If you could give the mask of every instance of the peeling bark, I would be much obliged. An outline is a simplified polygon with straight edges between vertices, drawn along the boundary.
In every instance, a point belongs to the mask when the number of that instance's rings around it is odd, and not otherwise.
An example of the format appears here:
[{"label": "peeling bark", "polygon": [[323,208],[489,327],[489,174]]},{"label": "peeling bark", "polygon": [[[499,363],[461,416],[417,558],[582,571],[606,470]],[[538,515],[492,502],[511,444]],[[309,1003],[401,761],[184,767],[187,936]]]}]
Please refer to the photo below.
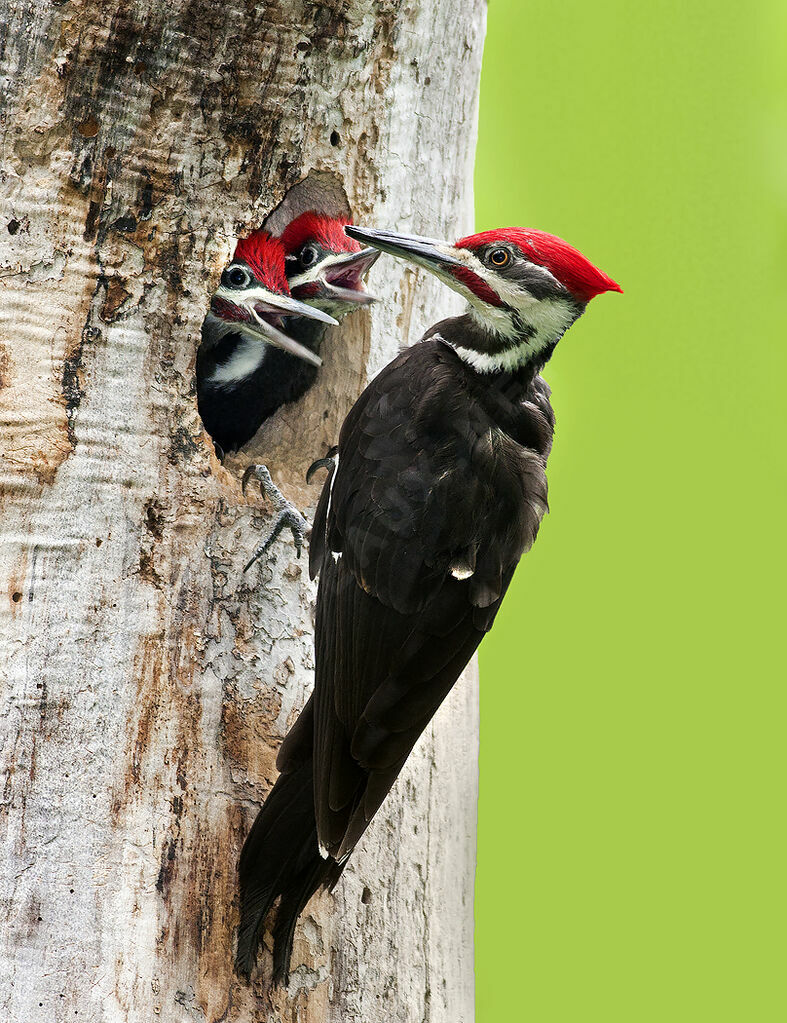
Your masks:
[{"label": "peeling bark", "polygon": [[314,587],[286,541],[246,576],[241,568],[270,522],[270,510],[240,493],[240,471],[249,460],[264,460],[289,496],[311,509],[320,487],[303,483],[305,468],[335,441],[342,418],[369,377],[451,305],[440,286],[390,260],[377,263],[370,283],[385,300],[325,339],[323,368],[312,391],[266,424],[242,456],[219,465],[196,413],[194,354],[208,300],[237,235],[260,224],[291,187],[316,169],[341,181],[357,222],[454,237],[472,228],[471,183],[484,4],[446,0],[281,0],[263,3],[172,0],[168,5],[89,0],[47,4],[6,0],[0,49],[3,88],[0,235],[0,556],[3,571],[0,728],[4,867],[0,881],[0,1018],[10,1021],[333,1021],[470,1022],[473,1016],[472,933],[477,723],[475,679],[463,679],[430,726],[334,894],[313,900],[296,935],[294,973],[288,992],[267,991],[267,956],[251,988],[231,973],[238,853],[251,821],[275,778],[275,751],[311,686]]}]

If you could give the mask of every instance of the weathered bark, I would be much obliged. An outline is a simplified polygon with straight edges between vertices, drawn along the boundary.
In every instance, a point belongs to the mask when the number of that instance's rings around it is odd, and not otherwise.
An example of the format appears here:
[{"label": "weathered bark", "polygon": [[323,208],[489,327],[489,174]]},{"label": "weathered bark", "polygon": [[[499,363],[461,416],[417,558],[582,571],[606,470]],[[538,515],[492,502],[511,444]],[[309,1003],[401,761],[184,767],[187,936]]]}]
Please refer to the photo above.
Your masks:
[{"label": "weathered bark", "polygon": [[312,392],[264,426],[248,454],[221,467],[197,416],[193,373],[201,320],[234,236],[258,224],[294,184],[316,169],[342,182],[357,222],[449,236],[471,228],[471,176],[485,6],[476,0],[370,0],[126,3],[120,1],[5,2],[0,245],[0,418],[2,434],[2,708],[4,856],[0,929],[0,1018],[11,1023],[62,1021],[376,1020],[469,1022],[472,1017],[472,906],[476,781],[476,686],[463,679],[428,730],[333,896],[314,899],[298,931],[290,991],[267,992],[268,955],[251,989],[231,973],[237,856],[249,824],[275,777],[276,748],[311,687],[314,588],[287,542],[246,576],[241,567],[270,521],[269,511],[239,492],[239,469],[253,457],[265,460],[290,496],[312,506],[319,489],[303,485],[304,468],[335,440],[344,415],[370,375],[447,309],[443,290],[390,260],[380,260],[370,282],[385,302],[346,321],[324,344],[325,365]]}]

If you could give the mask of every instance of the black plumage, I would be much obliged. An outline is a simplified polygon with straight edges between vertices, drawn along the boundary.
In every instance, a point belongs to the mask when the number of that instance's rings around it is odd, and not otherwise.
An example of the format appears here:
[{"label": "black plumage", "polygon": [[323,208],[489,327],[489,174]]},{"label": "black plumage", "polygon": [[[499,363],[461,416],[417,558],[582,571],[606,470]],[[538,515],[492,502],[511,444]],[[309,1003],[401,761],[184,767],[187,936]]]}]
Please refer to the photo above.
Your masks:
[{"label": "black plumage", "polygon": [[241,924],[237,965],[250,972],[266,914],[281,896],[274,931],[274,980],[286,978],[296,917],[317,887],[334,884],[352,851],[393,784],[415,742],[492,625],[520,557],[534,543],[547,503],[546,465],[555,425],[547,386],[538,374],[560,339],[595,296],[621,287],[560,238],[538,231],[510,228],[469,236],[452,245],[422,237],[347,226],[350,237],[426,267],[469,301],[467,314],[437,323],[419,344],[401,354],[372,381],[352,408],[341,430],[337,460],[318,502],[311,543],[310,570],[320,577],[317,599],[314,694],[282,746],[279,763],[281,774],[254,825],[241,858]]},{"label": "black plumage", "polygon": [[[218,340],[214,339],[212,320],[206,319],[203,329],[203,341],[197,353],[196,371],[198,408],[206,430],[217,445],[225,452],[234,452],[250,441],[261,425],[283,405],[297,401],[315,382],[319,367],[271,345],[265,346],[254,369],[244,375],[225,384],[215,384],[214,371],[233,357],[244,341],[240,332],[227,332]],[[325,325],[294,316],[287,324],[286,333],[318,355]]]},{"label": "black plumage", "polygon": [[278,763],[281,773],[249,836],[240,864],[242,918],[237,967],[246,974],[252,968],[264,918],[278,895],[282,896],[274,932],[274,978],[280,982],[287,974],[295,918],[316,889],[335,883],[349,855],[391,787],[417,739],[490,628],[521,555],[532,545],[548,501],[545,468],[554,426],[548,387],[532,364],[514,372],[481,375],[459,358],[451,345],[468,343],[475,326],[467,316],[439,323],[427,339],[400,355],[369,384],[347,417],[340,435],[337,465],[324,485],[316,513],[310,551],[311,575],[318,575],[315,692],[282,746]]}]

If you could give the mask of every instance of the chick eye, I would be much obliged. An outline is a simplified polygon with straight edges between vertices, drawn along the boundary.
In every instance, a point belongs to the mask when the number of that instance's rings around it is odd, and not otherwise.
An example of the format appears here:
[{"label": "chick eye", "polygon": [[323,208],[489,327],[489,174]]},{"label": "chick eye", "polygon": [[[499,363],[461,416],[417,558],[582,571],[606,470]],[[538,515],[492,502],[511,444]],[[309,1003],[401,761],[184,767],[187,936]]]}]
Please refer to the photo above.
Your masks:
[{"label": "chick eye", "polygon": [[499,248],[491,251],[488,258],[491,264],[498,268],[505,267],[510,261],[511,257],[509,251],[505,249]]},{"label": "chick eye", "polygon": [[251,283],[252,277],[249,271],[243,267],[236,265],[228,268],[224,273],[224,284],[232,288],[239,289],[245,288]]},{"label": "chick eye", "polygon": [[316,247],[312,245],[307,245],[301,250],[300,257],[300,261],[303,268],[308,269],[314,265],[318,261],[319,253]]}]

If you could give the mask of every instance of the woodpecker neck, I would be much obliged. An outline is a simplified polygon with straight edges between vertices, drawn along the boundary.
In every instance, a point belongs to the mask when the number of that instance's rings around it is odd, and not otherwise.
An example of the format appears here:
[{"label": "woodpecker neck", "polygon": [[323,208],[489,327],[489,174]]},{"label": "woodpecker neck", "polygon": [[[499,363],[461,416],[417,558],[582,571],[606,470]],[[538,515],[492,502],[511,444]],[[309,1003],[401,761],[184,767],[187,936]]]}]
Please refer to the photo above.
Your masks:
[{"label": "woodpecker neck", "polygon": [[202,375],[205,386],[220,388],[233,387],[256,372],[269,354],[271,347],[257,335],[244,331],[242,324],[227,321],[209,312],[203,324],[202,335]]},{"label": "woodpecker neck", "polygon": [[524,372],[528,376],[537,374],[550,357],[559,339],[584,310],[584,306],[569,299],[560,298],[533,302],[530,306],[516,310],[508,306],[493,308],[490,315],[471,305],[464,315],[443,321],[435,326],[426,336],[437,334],[456,351],[460,358],[481,374]]}]

